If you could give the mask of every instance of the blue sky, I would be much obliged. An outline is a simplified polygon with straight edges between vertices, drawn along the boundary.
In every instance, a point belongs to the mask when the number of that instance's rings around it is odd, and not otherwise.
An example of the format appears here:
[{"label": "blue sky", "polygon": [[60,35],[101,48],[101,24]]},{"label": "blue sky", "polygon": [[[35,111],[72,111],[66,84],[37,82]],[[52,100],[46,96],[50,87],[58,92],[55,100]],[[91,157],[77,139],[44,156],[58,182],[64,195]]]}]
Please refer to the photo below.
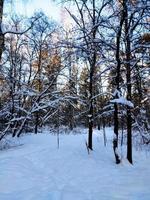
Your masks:
[{"label": "blue sky", "polygon": [[50,17],[51,17],[56,20],[60,20],[60,4],[57,3],[51,0],[14,0],[13,3],[13,5],[8,3],[5,3],[5,13],[8,13],[16,11],[16,13],[27,16],[32,16],[35,11],[43,10],[44,13]]}]

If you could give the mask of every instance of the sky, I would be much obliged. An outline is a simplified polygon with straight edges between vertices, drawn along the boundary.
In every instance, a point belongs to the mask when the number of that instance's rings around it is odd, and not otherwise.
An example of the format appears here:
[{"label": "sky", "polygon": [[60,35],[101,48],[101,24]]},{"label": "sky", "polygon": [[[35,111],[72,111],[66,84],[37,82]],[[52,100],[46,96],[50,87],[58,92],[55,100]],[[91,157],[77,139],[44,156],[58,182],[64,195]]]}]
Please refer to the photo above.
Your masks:
[{"label": "sky", "polygon": [[60,21],[60,15],[61,11],[60,10],[61,6],[58,2],[50,0],[13,0],[13,4],[11,4],[7,2],[5,3],[4,12],[9,14],[14,12],[14,11],[19,14],[30,17],[31,16],[32,16],[35,11],[39,11],[41,10],[47,15],[51,18],[51,17],[55,20]]}]

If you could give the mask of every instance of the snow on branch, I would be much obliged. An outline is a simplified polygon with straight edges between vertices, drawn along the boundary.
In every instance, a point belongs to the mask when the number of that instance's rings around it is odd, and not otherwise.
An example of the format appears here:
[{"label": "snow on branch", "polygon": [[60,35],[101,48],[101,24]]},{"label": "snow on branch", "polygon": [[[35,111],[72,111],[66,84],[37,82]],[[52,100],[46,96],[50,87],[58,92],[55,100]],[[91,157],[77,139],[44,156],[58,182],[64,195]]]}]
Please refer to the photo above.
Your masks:
[{"label": "snow on branch", "polygon": [[116,99],[110,100],[111,103],[115,103],[129,106],[129,107],[133,108],[134,106],[132,102],[123,97],[121,97]]}]

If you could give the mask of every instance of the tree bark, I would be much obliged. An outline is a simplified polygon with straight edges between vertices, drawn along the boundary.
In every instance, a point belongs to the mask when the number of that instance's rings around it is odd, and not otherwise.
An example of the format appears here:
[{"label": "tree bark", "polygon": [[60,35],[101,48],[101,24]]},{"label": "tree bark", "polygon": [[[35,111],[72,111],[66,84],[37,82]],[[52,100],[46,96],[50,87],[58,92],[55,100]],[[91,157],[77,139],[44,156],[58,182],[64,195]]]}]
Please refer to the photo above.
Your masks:
[{"label": "tree bark", "polygon": [[[128,12],[127,3],[126,1],[125,8],[125,30],[126,46],[126,72],[127,86],[127,100],[130,101],[131,101],[131,70],[130,59],[131,61],[131,47],[130,36],[130,32],[128,22]],[[133,164],[132,157],[132,122],[131,111],[131,107],[129,106],[127,106],[127,158],[130,163]]]},{"label": "tree bark", "polygon": [[1,63],[1,59],[4,48],[4,35],[2,31],[2,22],[3,14],[4,0],[0,0],[0,61]]},{"label": "tree bark", "polygon": [[[120,42],[122,30],[122,27],[125,19],[125,15],[124,10],[125,0],[124,0],[122,4],[122,9],[120,22],[119,27],[117,34],[116,43],[116,59],[117,63],[116,72],[116,80],[115,78],[116,90],[115,99],[119,98],[118,93],[119,91],[120,93],[120,70],[121,66],[120,55]],[[118,146],[118,140],[119,128],[118,111],[118,106],[116,102],[114,105],[114,132],[115,136],[113,140],[113,148],[116,161],[116,164],[119,164],[121,161],[118,154],[117,150]]]},{"label": "tree bark", "polygon": [[92,36],[91,34],[92,38],[90,39],[94,40],[92,42],[92,48],[91,46],[92,53],[90,61],[89,60],[90,66],[90,77],[89,90],[90,96],[89,101],[90,99],[89,116],[89,125],[88,142],[88,148],[91,150],[93,150],[92,138],[93,132],[93,115],[94,111],[93,106],[93,81],[96,64],[96,55],[97,55],[96,51],[96,47],[94,41],[96,37],[96,33],[97,29],[95,26],[96,22],[96,18],[95,13],[96,15],[95,11],[96,13],[95,4],[95,0],[93,0],[93,12],[92,21],[93,25]]}]

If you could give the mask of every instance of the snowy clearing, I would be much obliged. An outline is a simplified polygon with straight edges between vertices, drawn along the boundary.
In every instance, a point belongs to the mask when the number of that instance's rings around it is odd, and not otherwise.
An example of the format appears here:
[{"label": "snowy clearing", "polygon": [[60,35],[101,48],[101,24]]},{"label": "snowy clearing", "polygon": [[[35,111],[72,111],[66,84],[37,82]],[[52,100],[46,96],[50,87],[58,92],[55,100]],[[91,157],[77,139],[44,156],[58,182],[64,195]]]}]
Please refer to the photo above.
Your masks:
[{"label": "snowy clearing", "polygon": [[108,141],[106,148],[104,147],[102,133],[96,130],[94,136],[94,151],[88,156],[85,143],[87,135],[85,134],[71,135],[60,135],[60,149],[57,148],[57,140],[56,136],[46,133],[35,135],[27,135],[20,138],[16,141],[21,145],[12,148],[8,150],[0,151],[0,200],[150,200],[150,188],[149,184],[150,176],[150,164],[149,153],[137,151],[133,150],[134,166],[130,165],[124,158],[120,165],[115,164],[111,141],[113,131],[107,128],[106,133]]}]

